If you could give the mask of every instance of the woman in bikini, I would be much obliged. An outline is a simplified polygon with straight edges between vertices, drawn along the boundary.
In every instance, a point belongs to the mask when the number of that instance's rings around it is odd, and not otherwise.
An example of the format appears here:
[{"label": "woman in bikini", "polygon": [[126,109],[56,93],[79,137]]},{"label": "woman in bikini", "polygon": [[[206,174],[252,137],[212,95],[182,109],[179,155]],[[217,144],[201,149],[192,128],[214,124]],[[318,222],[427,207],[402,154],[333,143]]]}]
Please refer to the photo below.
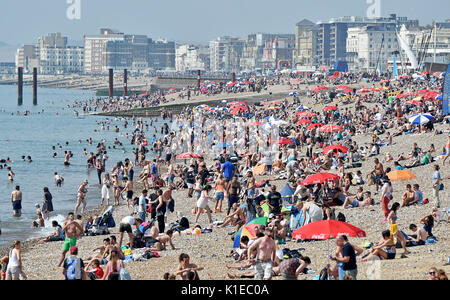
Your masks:
[{"label": "woman in bikini", "polygon": [[77,203],[74,210],[74,214],[77,215],[78,213],[78,209],[81,204],[83,204],[83,206],[81,210],[81,212],[83,215],[87,204],[86,201],[85,196],[86,198],[88,181],[86,178],[80,186],[78,190],[77,197]]},{"label": "woman in bikini", "polygon": [[382,259],[386,259],[390,260],[395,258],[396,254],[396,246],[390,234],[390,230],[386,230],[382,232],[382,238],[380,242],[379,242],[377,246],[372,247],[371,252],[366,258],[362,259],[361,258],[361,262],[365,262],[370,260],[374,257],[378,257]]},{"label": "woman in bikini", "polygon": [[120,185],[118,177],[115,173],[112,177],[113,192],[115,203],[115,205],[119,205],[120,189]]},{"label": "woman in bikini", "polygon": [[392,206],[389,212],[387,219],[389,223],[387,227],[391,234],[391,237],[396,237],[400,242],[404,250],[404,254],[408,254],[410,253],[406,248],[406,240],[404,236],[398,229],[398,225],[396,224],[397,218],[397,211],[400,207],[400,204],[396,201]]}]

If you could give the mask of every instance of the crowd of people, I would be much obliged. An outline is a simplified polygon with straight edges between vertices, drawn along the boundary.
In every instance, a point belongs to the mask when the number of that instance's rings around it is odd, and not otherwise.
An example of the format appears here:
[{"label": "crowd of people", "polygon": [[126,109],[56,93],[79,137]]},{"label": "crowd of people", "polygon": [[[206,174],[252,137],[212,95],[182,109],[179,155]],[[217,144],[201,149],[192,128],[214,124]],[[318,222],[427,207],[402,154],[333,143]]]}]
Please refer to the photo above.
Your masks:
[{"label": "crowd of people", "polygon": [[[80,206],[82,215],[86,207],[86,195],[89,182],[85,180],[78,188],[76,206],[62,226],[53,222],[55,232],[41,242],[64,241],[60,262],[66,279],[123,279],[129,277],[124,266],[132,251],[144,248],[148,250],[139,258],[154,257],[169,247],[176,249],[174,239],[185,234],[195,235],[233,227],[234,240],[249,221],[266,217],[264,224],[257,224],[253,237],[241,236],[231,255],[235,261],[226,265],[230,269],[238,269],[238,274],[227,273],[228,278],[272,279],[275,275],[287,280],[297,279],[302,274],[311,274],[312,259],[281,246],[294,239],[293,230],[321,220],[345,221],[342,211],[380,204],[386,225],[378,244],[367,247],[368,251],[353,243],[344,234],[336,238],[336,251],[319,276],[320,279],[358,279],[357,257],[362,256],[361,263],[377,258],[390,260],[396,258],[396,247],[403,248],[402,258],[411,253],[407,248],[436,242],[432,229],[443,203],[440,194],[443,181],[449,178],[440,174],[440,158],[444,167],[450,154],[449,120],[442,115],[442,103],[435,99],[423,97],[414,104],[406,104],[399,95],[410,93],[409,97],[416,97],[440,88],[443,78],[431,76],[419,81],[406,77],[399,80],[383,80],[381,87],[375,88],[381,78],[368,78],[361,74],[337,79],[316,78],[315,84],[327,84],[334,89],[339,84],[354,84],[367,79],[373,80],[373,89],[336,94],[334,99],[316,88],[310,95],[320,102],[338,103],[336,107],[328,106],[321,111],[298,106],[299,100],[284,99],[275,103],[234,104],[234,108],[220,110],[186,107],[181,115],[174,116],[163,110],[161,118],[175,125],[170,128],[167,123],[151,132],[144,118],[131,117],[133,132],[125,137],[135,148],[134,160],[128,158],[106,170],[107,152],[104,143],[97,144],[97,153],[91,152],[87,161],[89,167],[96,170],[101,188],[101,205],[109,206],[112,199],[114,206],[127,206],[127,215],[118,223],[119,239],[112,235],[104,239],[103,244],[93,250],[97,253],[84,260],[78,257],[76,241],[89,231],[76,217]],[[401,199],[394,199],[391,172],[422,167],[434,164],[432,179],[433,195],[424,195],[419,184],[407,185]],[[393,157],[388,153],[382,159],[381,150],[394,144],[393,138],[424,132],[431,134],[439,141],[446,140],[445,149],[420,149],[415,143],[409,153]],[[110,100],[100,99],[74,104],[85,112],[121,110],[152,105],[149,97]],[[428,204],[434,211],[420,220],[423,228],[411,223],[409,227],[413,234],[407,236],[398,225],[399,213],[407,206]],[[188,254],[179,255],[179,265],[175,273],[165,273],[163,279],[199,280],[203,268],[191,263]],[[7,278],[18,278],[21,273],[20,253],[13,249],[8,267]],[[177,221],[171,224],[180,201],[191,201],[192,218],[177,213]],[[52,198],[48,188],[44,188],[44,204],[40,214],[46,220],[52,209]],[[240,86],[217,84],[206,88],[206,93],[213,94],[226,92]],[[434,117],[431,122],[412,124],[409,117],[426,113]],[[252,91],[256,92],[270,83],[256,80],[243,83]],[[332,173],[336,176],[318,182],[304,183],[312,176]],[[279,183],[287,183],[294,191],[286,198],[279,190]],[[445,273],[432,269],[431,278],[446,278]],[[361,173],[361,166],[373,163],[373,168],[366,174]],[[244,125],[230,133],[225,127],[239,123]],[[18,186],[12,195],[13,206],[20,197]],[[370,135],[370,143],[364,143],[356,138],[362,135]],[[185,191],[185,199],[175,198],[173,192]],[[224,124],[222,129],[211,125],[211,120]],[[212,151],[204,152],[205,140]],[[123,119],[123,128],[127,128],[129,120]],[[60,183],[65,179],[55,176],[55,182]],[[293,216],[302,216],[292,225]],[[297,79],[289,76],[287,82]],[[16,204],[15,211],[21,212]],[[65,162],[69,164],[69,154]]]}]

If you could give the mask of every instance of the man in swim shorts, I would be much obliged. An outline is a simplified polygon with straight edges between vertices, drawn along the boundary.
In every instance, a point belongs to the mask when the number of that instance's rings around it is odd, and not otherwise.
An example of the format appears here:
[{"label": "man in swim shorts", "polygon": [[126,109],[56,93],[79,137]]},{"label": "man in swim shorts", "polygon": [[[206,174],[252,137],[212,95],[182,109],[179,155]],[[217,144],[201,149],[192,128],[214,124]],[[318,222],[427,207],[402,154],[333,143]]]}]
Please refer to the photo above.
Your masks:
[{"label": "man in swim shorts", "polygon": [[62,253],[60,261],[58,265],[59,268],[62,264],[68,251],[73,247],[76,246],[76,240],[80,237],[81,237],[83,233],[83,229],[78,222],[75,221],[74,215],[73,211],[68,214],[67,220],[63,223],[62,229],[65,233],[66,236],[65,241],[62,248]]}]

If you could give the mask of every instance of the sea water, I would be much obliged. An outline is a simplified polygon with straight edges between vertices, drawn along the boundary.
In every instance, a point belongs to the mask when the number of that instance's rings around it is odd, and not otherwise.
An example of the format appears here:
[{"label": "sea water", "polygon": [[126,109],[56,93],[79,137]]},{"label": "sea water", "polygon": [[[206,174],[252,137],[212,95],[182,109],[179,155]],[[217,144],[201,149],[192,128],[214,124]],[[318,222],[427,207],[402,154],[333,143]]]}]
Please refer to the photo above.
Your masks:
[{"label": "sea water", "polygon": [[[0,238],[0,245],[4,245],[14,240],[23,240],[47,235],[54,231],[51,226],[51,221],[56,220],[61,224],[69,211],[73,211],[76,204],[77,189],[84,179],[89,179],[88,191],[86,199],[88,206],[98,206],[101,200],[101,187],[98,182],[96,169],[87,169],[87,156],[83,156],[83,149],[96,153],[96,145],[105,139],[109,158],[106,164],[106,171],[110,171],[113,166],[127,157],[134,162],[133,146],[124,136],[123,121],[100,116],[75,116],[74,110],[81,111],[81,109],[72,108],[73,101],[83,101],[94,97],[93,92],[56,89],[38,89],[38,105],[32,106],[32,88],[24,87],[23,106],[17,106],[17,86],[0,86],[0,159],[10,158],[13,162],[8,164],[16,175],[12,183],[8,181],[8,173],[6,169],[0,170],[0,227],[2,231]],[[51,220],[46,221],[46,228],[36,229],[31,227],[33,220],[36,220],[35,206],[37,202],[42,208],[44,187],[48,187],[53,197],[53,204],[55,211],[51,214]],[[23,194],[21,218],[13,217],[11,195],[18,184]],[[54,179],[55,171],[65,179],[63,187],[56,187]],[[69,167],[64,167],[64,150],[73,152]],[[98,122],[109,122],[110,129],[101,131]],[[116,137],[124,146],[113,149],[113,142]],[[22,156],[31,156],[31,163],[22,160]],[[135,130],[129,121],[128,134]],[[113,130],[116,125],[122,130],[118,134]],[[93,139],[92,146],[87,142],[89,138]],[[24,111],[30,111],[29,116],[24,116]],[[57,157],[52,157],[56,151]],[[51,149],[56,145],[56,150]],[[62,146],[60,150],[58,144]]]}]

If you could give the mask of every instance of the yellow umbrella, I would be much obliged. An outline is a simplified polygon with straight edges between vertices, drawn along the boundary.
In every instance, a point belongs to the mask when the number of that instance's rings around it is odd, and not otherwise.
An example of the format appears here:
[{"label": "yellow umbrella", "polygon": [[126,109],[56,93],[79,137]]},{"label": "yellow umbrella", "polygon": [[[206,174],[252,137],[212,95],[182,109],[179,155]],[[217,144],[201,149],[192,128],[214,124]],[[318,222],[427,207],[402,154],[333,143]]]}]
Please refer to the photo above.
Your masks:
[{"label": "yellow umbrella", "polygon": [[418,96],[420,97],[416,97],[415,99],[412,100],[415,101],[421,101],[422,100],[422,96]]},{"label": "yellow umbrella", "polygon": [[411,180],[416,178],[416,175],[408,171],[404,170],[396,170],[387,174],[387,175],[391,181],[400,181]]}]

